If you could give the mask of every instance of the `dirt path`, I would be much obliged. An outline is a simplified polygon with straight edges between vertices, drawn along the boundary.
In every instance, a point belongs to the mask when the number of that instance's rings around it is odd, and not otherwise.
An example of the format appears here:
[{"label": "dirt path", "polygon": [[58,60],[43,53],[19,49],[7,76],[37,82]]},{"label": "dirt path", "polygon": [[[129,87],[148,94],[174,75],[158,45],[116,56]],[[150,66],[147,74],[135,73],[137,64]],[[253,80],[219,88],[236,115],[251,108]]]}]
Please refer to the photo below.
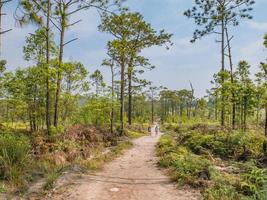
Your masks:
[{"label": "dirt path", "polygon": [[101,171],[91,175],[83,175],[77,180],[72,180],[74,185],[70,187],[62,194],[58,194],[51,197],[51,199],[60,200],[127,200],[194,200],[201,199],[198,192],[177,189],[176,187],[162,171],[157,168],[157,159],[155,155],[155,145],[160,137],[145,136],[134,141],[134,147],[126,152],[124,155],[116,159],[112,162],[106,165]]}]

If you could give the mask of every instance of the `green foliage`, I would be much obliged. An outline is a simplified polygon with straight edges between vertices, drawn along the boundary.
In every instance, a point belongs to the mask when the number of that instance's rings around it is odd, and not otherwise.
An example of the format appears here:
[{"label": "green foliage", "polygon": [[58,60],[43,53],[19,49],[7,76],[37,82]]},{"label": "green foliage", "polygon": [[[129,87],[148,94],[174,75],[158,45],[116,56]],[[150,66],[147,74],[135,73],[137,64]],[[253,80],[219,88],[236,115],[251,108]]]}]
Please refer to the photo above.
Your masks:
[{"label": "green foliage", "polygon": [[[261,145],[265,138],[264,136],[254,132],[230,131],[224,131],[213,125],[204,124],[200,124],[180,126],[170,124],[166,126],[171,134],[162,136],[157,148],[160,158],[159,165],[169,169],[172,177],[176,181],[180,184],[188,184],[194,186],[202,186],[201,194],[205,200],[234,200],[257,199],[261,200],[266,199],[267,169],[259,168],[251,158],[257,159],[262,153]],[[230,167],[223,168],[216,166],[218,161]],[[228,161],[222,161],[215,157],[227,158]],[[241,159],[243,161],[250,160],[246,162],[231,163]],[[191,149],[194,153],[190,152]]]},{"label": "green foliage", "polygon": [[180,184],[182,185],[187,184],[194,186],[201,185],[197,178],[209,179],[210,175],[210,165],[209,161],[199,156],[193,154],[184,147],[180,147],[176,145],[174,139],[169,135],[165,135],[161,137],[158,147],[158,155],[161,156],[159,163],[159,165],[166,168],[170,168],[172,178]]},{"label": "green foliage", "polygon": [[54,188],[55,185],[57,180],[61,174],[61,170],[56,170],[58,169],[54,170],[50,173],[46,179],[46,181],[44,185],[43,184],[43,189],[46,190],[52,190],[50,189]]},{"label": "green foliage", "polygon": [[252,10],[252,6],[255,2],[254,0],[222,1],[203,1],[195,0],[195,5],[190,9],[184,12],[185,16],[194,20],[195,24],[202,28],[199,30],[195,30],[192,41],[193,42],[209,34],[214,33],[220,26],[223,21],[224,26],[236,26],[239,24],[239,20],[245,18],[250,19],[253,17],[249,14]]},{"label": "green foliage", "polygon": [[240,183],[240,189],[245,195],[254,196],[255,199],[258,199],[259,196],[261,196],[265,195],[266,198],[267,192],[263,192],[265,188],[266,190],[267,180],[267,170],[265,169],[260,169],[256,167],[254,167],[249,169],[244,173],[241,175],[242,179]]},{"label": "green foliage", "polygon": [[[25,60],[29,61],[30,60],[34,61],[35,63],[44,64],[46,61],[46,32],[45,28],[40,28],[36,30],[34,34],[30,34],[29,36],[26,36],[26,44],[23,48],[23,51]],[[51,40],[49,41],[50,49],[52,58],[56,56],[57,52],[57,47],[54,41],[53,40],[53,35],[50,31],[49,39]]]},{"label": "green foliage", "polygon": [[183,145],[187,146],[190,149],[197,154],[204,154],[208,151],[222,158],[232,158],[239,159],[237,158],[246,151],[249,150],[250,154],[249,156],[255,158],[260,155],[263,141],[264,141],[264,136],[252,131],[247,132],[237,131],[225,132],[215,127],[209,126],[201,128],[201,126],[193,126],[186,128],[190,130],[183,130],[183,132],[178,134]]},{"label": "green foliage", "polygon": [[203,196],[204,200],[239,200],[241,195],[237,192],[235,187],[231,185],[230,184],[217,182],[211,187],[204,190],[202,194],[203,194]]},{"label": "green foliage", "polygon": [[29,141],[26,137],[20,136],[16,136],[9,134],[1,134],[0,137],[0,148],[1,146],[0,155],[0,178],[2,179],[6,179],[13,182],[13,183],[17,184],[24,179],[23,177],[26,173],[28,169],[30,158],[30,146]]},{"label": "green foliage", "polygon": [[101,97],[95,98],[97,97],[91,97],[86,103],[80,110],[76,118],[76,121],[81,123],[84,124],[90,124],[97,125],[97,126],[109,123],[110,118],[110,114],[112,107],[112,103],[110,99],[106,97]]},{"label": "green foliage", "polygon": [[134,131],[128,130],[126,133],[126,134],[129,138],[133,139],[141,137],[145,135],[144,133]]}]

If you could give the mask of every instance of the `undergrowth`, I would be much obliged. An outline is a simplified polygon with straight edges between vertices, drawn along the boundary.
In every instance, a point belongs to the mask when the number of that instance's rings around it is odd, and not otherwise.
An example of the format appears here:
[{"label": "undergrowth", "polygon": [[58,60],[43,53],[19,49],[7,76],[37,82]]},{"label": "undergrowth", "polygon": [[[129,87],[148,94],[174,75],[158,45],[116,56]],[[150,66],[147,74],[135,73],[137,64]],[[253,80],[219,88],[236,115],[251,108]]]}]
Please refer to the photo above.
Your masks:
[{"label": "undergrowth", "polygon": [[[29,133],[25,131],[19,132],[15,132],[11,129],[0,132],[0,193],[13,193],[23,195],[27,190],[30,185],[39,179],[45,179],[46,181],[42,189],[49,190],[54,187],[56,181],[61,174],[62,170],[66,170],[70,166],[77,164],[81,164],[89,170],[101,168],[105,162],[107,162],[119,155],[126,149],[130,148],[132,145],[129,139],[137,138],[145,135],[146,130],[145,126],[139,126],[129,127],[126,135],[122,137],[115,137],[110,134],[108,128],[99,128],[91,126],[79,125],[75,125],[64,129],[53,130],[51,135],[47,136],[44,132]],[[105,154],[101,154],[107,148],[111,150]],[[115,131],[114,135],[118,135]],[[114,137],[116,141],[114,143]]]},{"label": "undergrowth", "polygon": [[258,160],[263,154],[261,145],[264,140],[264,136],[252,131],[247,132],[222,130],[216,125],[208,124],[178,125],[169,124],[165,126],[167,134],[163,135],[160,140],[157,148],[157,152],[160,158],[159,165],[168,169],[172,179],[180,185],[189,185],[193,187],[197,187],[202,193],[203,199],[208,200],[263,200],[267,199],[267,170],[263,168],[259,165]]}]

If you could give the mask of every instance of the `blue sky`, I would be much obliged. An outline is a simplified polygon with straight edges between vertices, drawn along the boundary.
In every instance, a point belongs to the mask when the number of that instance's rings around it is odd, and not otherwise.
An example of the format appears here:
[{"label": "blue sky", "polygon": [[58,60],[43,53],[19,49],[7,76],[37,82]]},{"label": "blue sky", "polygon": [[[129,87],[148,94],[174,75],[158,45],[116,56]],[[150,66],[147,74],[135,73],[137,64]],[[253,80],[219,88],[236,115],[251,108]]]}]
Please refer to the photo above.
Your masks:
[{"label": "blue sky", "polygon": [[[168,32],[173,34],[172,40],[174,44],[169,51],[162,47],[154,47],[143,51],[142,54],[150,59],[151,63],[156,66],[155,70],[146,72],[143,76],[157,85],[162,85],[172,89],[178,89],[189,88],[189,80],[193,83],[197,96],[201,96],[205,95],[205,91],[210,87],[210,83],[213,74],[219,70],[220,66],[219,44],[215,42],[215,37],[209,36],[193,44],[189,42],[192,36],[195,26],[192,21],[183,16],[183,11],[193,6],[193,0],[128,0],[127,4],[132,11],[137,11],[143,14],[145,19],[157,30],[164,29]],[[79,39],[66,47],[64,60],[77,60],[82,62],[91,73],[96,69],[101,69],[107,81],[110,79],[109,70],[100,66],[101,62],[106,56],[106,42],[112,37],[103,33],[99,33],[97,27],[101,23],[96,10],[89,10],[80,13],[72,18],[74,19],[82,19],[82,22],[69,30],[67,34],[67,39],[78,37]],[[256,72],[258,67],[258,63],[267,58],[267,51],[262,47],[263,36],[267,31],[267,15],[266,11],[267,5],[267,0],[256,0],[256,4],[254,5],[253,20],[248,21],[244,21],[236,28],[231,31],[234,36],[233,47],[234,63],[237,64],[239,60],[246,60],[252,65],[252,73]],[[23,28],[17,27],[13,16],[13,12],[16,7],[17,2],[15,1],[4,8],[7,14],[4,18],[4,27],[14,29],[3,37],[2,57],[8,61],[8,69],[13,70],[19,67],[24,67],[31,64],[23,60],[22,47],[25,42],[25,36],[35,31],[36,27],[30,25]]]}]

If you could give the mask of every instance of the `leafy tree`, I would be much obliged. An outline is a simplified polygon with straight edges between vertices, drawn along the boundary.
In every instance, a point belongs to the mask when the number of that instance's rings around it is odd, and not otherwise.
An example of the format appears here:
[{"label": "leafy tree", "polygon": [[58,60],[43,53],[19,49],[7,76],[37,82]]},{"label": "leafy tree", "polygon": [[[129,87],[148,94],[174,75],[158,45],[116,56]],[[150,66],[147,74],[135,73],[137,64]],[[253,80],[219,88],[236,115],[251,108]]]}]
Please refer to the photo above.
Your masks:
[{"label": "leafy tree", "polygon": [[[265,102],[264,100],[265,108],[265,134],[267,137],[267,99],[266,101],[267,97],[267,90],[266,92],[267,84],[267,64],[265,63],[261,63],[261,75],[264,82],[263,83],[263,89],[264,93],[263,91]],[[267,49],[267,34],[265,34],[264,39],[264,45]]]},{"label": "leafy tree", "polygon": [[241,125],[243,129],[246,129],[247,127],[247,120],[248,112],[250,108],[253,104],[254,86],[252,81],[249,77],[250,72],[249,71],[250,66],[248,64],[246,61],[240,61],[238,65],[237,71],[237,75],[239,90],[240,105],[241,115]]},{"label": "leafy tree", "polygon": [[2,86],[3,88],[2,84],[3,74],[6,69],[6,61],[5,60],[1,60],[0,63],[0,99],[2,95],[1,94],[1,90],[3,89]]},{"label": "leafy tree", "polygon": [[[30,61],[35,61],[36,64],[45,65],[46,63],[46,33],[44,28],[39,28],[41,29],[37,29],[34,34],[30,34],[30,35],[26,37],[26,44],[23,48],[24,56],[25,60]],[[49,41],[51,49],[50,48],[50,53],[54,56],[54,59],[57,54],[57,47],[53,40]],[[53,35],[51,33],[49,39],[53,39]]]},{"label": "leafy tree", "polygon": [[102,90],[104,86],[105,88],[104,78],[102,74],[99,70],[97,70],[92,74],[90,76],[91,81],[92,79],[92,85],[95,86],[95,92],[96,96],[99,96],[101,91],[101,88]]},{"label": "leafy tree", "polygon": [[110,68],[111,76],[111,105],[110,122],[110,131],[112,135],[114,132],[115,109],[114,107],[115,107],[115,77],[116,73],[115,70],[114,61],[111,56],[108,52],[109,57],[111,57],[110,59],[105,59],[102,64],[102,66],[108,66]]},{"label": "leafy tree", "polygon": [[[109,50],[116,63],[120,66],[120,70],[121,76],[120,81],[121,85],[120,98],[121,110],[120,114],[121,124],[121,130],[123,133],[124,127],[124,103],[125,77],[125,73],[128,73],[129,88],[129,95],[132,94],[131,89],[131,81],[134,65],[135,60],[138,55],[143,49],[156,45],[163,45],[169,42],[171,35],[166,33],[162,30],[159,34],[151,27],[151,25],[145,22],[142,15],[138,13],[123,12],[119,15],[114,14],[110,15],[105,15],[102,19],[102,23],[99,27],[100,31],[107,32],[113,35],[115,38],[114,40],[109,42],[108,45]],[[130,114],[128,115],[130,119],[129,123],[131,123],[132,100],[131,95],[129,98],[129,109]]]},{"label": "leafy tree", "polygon": [[71,119],[71,117],[77,109],[79,101],[79,97],[84,94],[89,90],[89,82],[87,81],[88,73],[88,72],[82,63],[73,61],[72,62],[68,62],[63,64],[63,73],[62,71],[63,78],[62,91],[63,89],[62,102],[62,109],[61,116],[64,123],[67,119]]},{"label": "leafy tree", "polygon": [[[233,0],[195,0],[195,6],[191,9],[186,10],[183,14],[189,18],[192,18],[195,22],[202,29],[196,29],[193,35],[191,42],[195,42],[196,40],[201,38],[207,35],[214,34],[214,33],[220,35],[221,51],[221,70],[224,71],[225,69],[225,57],[226,53],[225,50],[228,45],[229,50],[230,66],[232,68],[231,54],[230,47],[230,40],[228,36],[228,32],[227,31],[229,26],[238,26],[240,18],[246,18],[251,19],[252,17],[249,13],[252,9],[252,5],[256,2],[253,0],[237,0],[239,1]],[[222,94],[221,124],[223,127],[225,124],[225,112],[224,97]],[[225,36],[227,36],[227,46],[225,40]],[[222,84],[224,81],[222,79]]]}]

